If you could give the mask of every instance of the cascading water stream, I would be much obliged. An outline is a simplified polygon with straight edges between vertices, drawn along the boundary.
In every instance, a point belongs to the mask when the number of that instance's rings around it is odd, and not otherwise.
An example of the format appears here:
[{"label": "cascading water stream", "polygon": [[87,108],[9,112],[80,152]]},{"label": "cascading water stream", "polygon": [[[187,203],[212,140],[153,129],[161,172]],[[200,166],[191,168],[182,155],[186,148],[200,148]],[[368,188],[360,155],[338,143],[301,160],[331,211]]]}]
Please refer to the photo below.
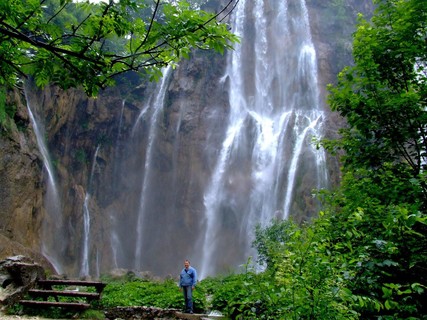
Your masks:
[{"label": "cascading water stream", "polygon": [[295,180],[297,171],[297,167],[300,159],[301,153],[303,146],[306,141],[306,137],[309,131],[314,129],[319,121],[321,116],[320,115],[313,120],[310,118],[306,119],[311,122],[299,135],[295,144],[293,152],[294,156],[292,158],[289,168],[287,183],[287,187],[284,206],[283,210],[284,214],[284,218],[288,218],[289,214],[293,190],[295,184]]},{"label": "cascading water stream", "polygon": [[[295,194],[303,187],[321,188],[326,186],[327,178],[324,153],[311,145],[311,137],[321,135],[323,113],[320,107],[317,73],[316,54],[311,38],[308,14],[305,1],[283,1],[269,2],[262,0],[241,0],[233,13],[233,32],[241,38],[241,43],[229,54],[226,73],[223,79],[229,81],[230,93],[229,98],[230,110],[227,130],[211,180],[204,194],[205,220],[201,227],[205,229],[202,244],[202,254],[200,270],[202,278],[225,268],[227,261],[245,260],[251,253],[254,229],[257,224],[266,225],[274,218],[288,218],[302,199],[309,198],[308,194]],[[227,234],[230,223],[236,230]]]},{"label": "cascading water stream", "polygon": [[90,213],[89,206],[90,196],[89,192],[86,192],[86,193],[83,206],[83,244],[82,248],[83,250],[82,255],[82,259],[80,271],[80,277],[84,277],[89,275],[89,254],[90,220]]},{"label": "cascading water stream", "polygon": [[[124,99],[122,102],[119,121],[118,124],[117,133],[115,141],[116,150],[114,158],[114,172],[113,176],[116,177],[119,175],[120,151],[123,150],[119,147],[125,142],[121,140],[124,138],[122,137],[123,121],[124,110],[126,102]],[[119,236],[115,228],[111,228],[109,241],[110,241],[112,257],[112,263],[114,268],[118,268],[119,264],[118,260],[119,252],[123,251]],[[114,214],[112,212],[109,217],[112,226],[117,225],[117,221]]]},{"label": "cascading water stream", "polygon": [[116,150],[114,158],[114,164],[115,162],[114,171],[114,176],[117,176],[119,168],[118,167],[120,157],[119,152],[122,149],[120,148],[122,141],[122,134],[123,118],[123,114],[125,106],[126,101],[124,100],[123,99],[122,103],[119,121],[118,123],[117,134],[115,142]]},{"label": "cascading water stream", "polygon": [[80,276],[84,277],[90,275],[89,258],[90,233],[91,225],[91,216],[89,206],[91,197],[92,187],[93,178],[96,166],[96,161],[98,154],[100,146],[98,145],[95,151],[91,169],[90,176],[88,182],[87,189],[83,206],[83,246],[82,259],[80,271]]},{"label": "cascading water stream", "polygon": [[31,88],[26,85],[24,90],[27,103],[27,107],[30,118],[36,137],[37,142],[47,174],[47,186],[46,193],[44,197],[44,206],[47,213],[47,216],[42,225],[42,242],[41,253],[47,258],[58,273],[62,273],[63,271],[60,261],[61,247],[60,235],[58,233],[62,225],[62,214],[60,197],[52,163],[45,140],[45,134],[43,125],[43,121],[40,120],[37,114],[38,108],[37,100],[30,94]]},{"label": "cascading water stream", "polygon": [[136,227],[135,265],[135,269],[140,269],[142,264],[142,258],[143,238],[144,216],[146,208],[146,203],[145,203],[151,177],[152,155],[153,146],[156,141],[158,132],[157,128],[160,120],[161,112],[163,110],[166,91],[169,78],[172,68],[169,66],[163,70],[163,77],[154,99],[151,104],[143,109],[137,120],[136,126],[141,119],[147,114],[148,107],[152,110],[148,140],[146,155],[144,166],[144,175],[142,183],[142,188],[140,201],[140,205]]}]

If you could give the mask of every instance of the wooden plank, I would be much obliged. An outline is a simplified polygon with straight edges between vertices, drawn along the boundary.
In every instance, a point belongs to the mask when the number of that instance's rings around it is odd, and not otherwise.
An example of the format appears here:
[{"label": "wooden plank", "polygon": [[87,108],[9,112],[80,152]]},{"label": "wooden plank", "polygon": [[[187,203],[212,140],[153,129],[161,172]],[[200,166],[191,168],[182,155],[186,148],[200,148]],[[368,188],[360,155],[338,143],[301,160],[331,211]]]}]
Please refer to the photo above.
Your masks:
[{"label": "wooden plank", "polygon": [[70,291],[48,290],[44,290],[32,289],[27,292],[33,296],[44,297],[55,296],[53,297],[61,296],[76,297],[76,298],[80,297],[89,299],[90,300],[100,299],[100,293],[88,292]]},{"label": "wooden plank", "polygon": [[73,309],[82,309],[82,310],[90,308],[90,304],[86,303],[66,302],[41,301],[27,300],[21,300],[20,303],[21,304],[25,306],[36,307],[59,307]]},{"label": "wooden plank", "polygon": [[72,280],[38,280],[37,283],[41,286],[45,288],[50,288],[55,285],[74,286],[91,286],[95,287],[98,293],[103,292],[101,291],[105,288],[106,284],[98,281]]}]

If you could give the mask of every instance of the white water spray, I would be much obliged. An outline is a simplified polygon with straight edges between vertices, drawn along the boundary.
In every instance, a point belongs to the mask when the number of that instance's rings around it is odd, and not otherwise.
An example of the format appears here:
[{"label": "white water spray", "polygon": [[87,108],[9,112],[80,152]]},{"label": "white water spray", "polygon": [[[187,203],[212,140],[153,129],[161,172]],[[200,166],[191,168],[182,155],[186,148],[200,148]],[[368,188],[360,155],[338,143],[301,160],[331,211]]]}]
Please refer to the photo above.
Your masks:
[{"label": "white water spray", "polygon": [[91,169],[90,176],[88,182],[87,189],[83,206],[83,246],[82,259],[80,271],[80,276],[84,277],[90,275],[89,256],[90,235],[91,223],[91,217],[89,205],[90,204],[92,185],[93,178],[96,166],[96,161],[98,154],[100,146],[98,145],[95,151]]},{"label": "white water spray", "polygon": [[142,189],[140,201],[140,207],[136,227],[136,233],[135,266],[136,269],[140,269],[142,265],[143,232],[144,222],[144,215],[146,207],[145,204],[148,187],[149,189],[150,176],[153,154],[152,156],[153,147],[157,137],[157,128],[164,105],[164,100],[169,78],[172,68],[169,66],[163,70],[163,76],[161,83],[153,101],[152,104],[143,109],[137,120],[137,122],[147,114],[148,107],[152,109],[148,139],[148,143],[146,151],[146,155],[144,167],[144,175],[142,185]]},{"label": "white water spray", "polygon": [[[320,107],[317,74],[316,53],[311,39],[307,8],[304,0],[291,5],[289,1],[277,1],[268,3],[262,0],[241,0],[233,13],[233,30],[242,40],[229,55],[227,70],[223,79],[229,79],[230,87],[229,105],[230,109],[227,132],[210,182],[204,196],[205,220],[201,226],[206,229],[202,239],[201,278],[227,267],[225,263],[236,258],[245,259],[252,253],[251,244],[256,224],[266,225],[274,218],[288,218],[292,213],[294,205],[309,195],[296,194],[304,180],[314,179],[312,188],[324,187],[327,182],[323,151],[315,149],[311,142],[312,136],[321,136],[323,113]],[[227,232],[230,225],[236,226],[236,231]],[[248,30],[253,30],[255,34],[248,34]],[[254,42],[248,42],[249,35]]]},{"label": "white water spray", "polygon": [[38,107],[38,101],[29,93],[32,90],[25,85],[25,95],[27,103],[27,107],[29,114],[31,123],[33,127],[39,149],[42,156],[43,163],[47,173],[47,187],[44,199],[44,205],[47,215],[42,224],[42,241],[41,252],[49,261],[53,266],[57,273],[63,273],[62,265],[60,264],[61,246],[60,236],[58,233],[62,225],[62,216],[61,203],[53,166],[45,140],[45,132],[43,122],[37,112],[41,112]]}]

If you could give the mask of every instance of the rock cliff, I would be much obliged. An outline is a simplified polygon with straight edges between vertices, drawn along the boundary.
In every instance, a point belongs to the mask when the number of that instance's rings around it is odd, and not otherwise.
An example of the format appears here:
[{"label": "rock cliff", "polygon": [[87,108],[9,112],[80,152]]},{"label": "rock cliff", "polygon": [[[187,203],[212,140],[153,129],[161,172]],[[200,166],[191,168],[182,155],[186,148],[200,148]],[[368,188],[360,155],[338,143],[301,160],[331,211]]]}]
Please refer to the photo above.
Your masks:
[{"label": "rock cliff", "polygon": [[41,159],[33,132],[30,128],[30,122],[25,103],[19,91],[11,92],[7,103],[16,105],[16,113],[10,129],[6,132],[0,131],[0,253],[1,257],[20,254],[24,254],[40,260],[40,240],[39,236],[41,221],[43,217],[43,186],[42,163]]}]

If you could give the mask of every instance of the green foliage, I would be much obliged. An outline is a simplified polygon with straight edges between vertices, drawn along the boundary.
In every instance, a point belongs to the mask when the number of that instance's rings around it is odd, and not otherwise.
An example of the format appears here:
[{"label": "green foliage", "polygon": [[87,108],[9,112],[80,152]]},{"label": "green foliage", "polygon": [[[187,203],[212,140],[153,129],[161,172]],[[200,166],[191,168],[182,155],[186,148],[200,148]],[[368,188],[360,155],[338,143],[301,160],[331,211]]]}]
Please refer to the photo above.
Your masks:
[{"label": "green foliage", "polygon": [[75,154],[75,158],[78,163],[80,164],[84,164],[88,162],[88,157],[86,152],[83,148],[79,148],[76,152]]},{"label": "green foliage", "polygon": [[258,263],[262,265],[266,264],[268,269],[275,269],[277,262],[276,260],[278,251],[281,251],[288,241],[293,237],[295,232],[299,232],[299,230],[295,224],[290,221],[273,220],[270,226],[264,229],[259,225],[256,226],[255,235],[255,239],[252,245],[257,250],[258,256]]},{"label": "green foliage", "polygon": [[[108,283],[103,292],[102,298],[100,302],[100,308],[104,308],[119,306],[150,306],[162,308],[171,308],[182,309],[184,304],[183,295],[176,283],[171,280],[166,280],[162,282],[138,280],[138,278],[130,281],[115,281]],[[194,291],[193,297],[195,310],[201,311],[205,310],[206,304],[206,299],[203,291],[197,287]]]},{"label": "green foliage", "polygon": [[[425,298],[425,283],[421,274],[426,261],[424,247],[426,240],[424,235],[417,230],[425,225],[427,218],[418,212],[412,212],[403,206],[383,206],[371,198],[366,200],[368,209],[357,208],[348,212],[345,205],[339,215],[332,212],[323,213],[309,225],[298,226],[288,221],[273,221],[271,225],[264,229],[258,228],[254,244],[264,252],[263,261],[269,261],[267,271],[258,274],[248,269],[247,273],[209,280],[209,290],[213,295],[212,308],[221,311],[232,319],[337,319],[380,318],[401,319],[406,315],[415,317],[423,314],[421,301]],[[355,201],[360,201],[364,195],[358,195]],[[358,180],[346,178],[346,183]],[[333,197],[343,203],[343,197]],[[365,180],[366,197],[369,192]],[[375,214],[367,211],[376,210]],[[346,194],[350,192],[346,186]]]},{"label": "green foliage", "polygon": [[[12,125],[13,127],[13,121],[16,111],[16,106],[7,102],[7,91],[5,86],[0,85],[0,132],[9,130]],[[21,125],[21,123],[16,123],[17,126]]]},{"label": "green foliage", "polygon": [[[330,226],[328,232],[335,256],[340,256],[345,262],[349,280],[347,287],[352,293],[354,298],[359,299],[362,303],[355,307],[365,318],[383,315],[391,315],[396,319],[423,314],[423,301],[426,297],[425,287],[426,279],[423,270],[427,261],[426,250],[426,216],[419,211],[416,203],[404,203],[405,198],[413,198],[405,193],[398,193],[405,185],[397,179],[390,180],[384,173],[382,181],[376,172],[373,180],[369,175],[372,171],[358,170],[356,175],[352,172],[347,173],[344,177],[340,192],[332,195],[327,201],[331,206]],[[411,290],[414,286],[421,289],[419,291]],[[389,189],[395,189],[397,192],[389,192]],[[363,299],[370,299],[368,304]]]},{"label": "green foliage", "polygon": [[[76,317],[76,311],[68,310],[60,308],[54,307],[43,308],[29,307],[23,307],[17,304],[14,308],[9,310],[9,314],[20,314],[24,313],[27,315],[32,316],[49,319],[72,319]],[[95,317],[91,319],[96,319]]]},{"label": "green foliage", "polygon": [[192,48],[213,49],[222,53],[239,39],[230,33],[226,25],[217,20],[218,14],[228,14],[232,8],[232,0],[217,14],[206,12],[191,6],[187,1],[139,0],[102,1],[96,4],[69,0],[47,0],[42,2],[31,0],[12,0],[0,2],[0,85],[12,86],[28,75],[32,76],[38,86],[42,87],[52,82],[65,89],[81,85],[89,95],[96,95],[99,89],[113,84],[116,76],[128,71],[134,71],[153,80],[160,78],[162,67],[170,64],[175,65],[181,58],[187,58]]},{"label": "green foliage", "polygon": [[365,319],[421,319],[426,317],[427,311],[423,303],[427,296],[426,290],[427,282],[424,267],[427,262],[427,230],[426,223],[427,193],[425,176],[426,148],[426,132],[427,74],[424,67],[427,60],[426,24],[427,8],[424,1],[416,0],[398,1],[376,1],[378,9],[370,22],[360,19],[354,38],[354,53],[355,65],[342,71],[339,76],[337,85],[329,88],[331,93],[329,100],[332,109],[339,112],[347,120],[348,126],[340,131],[341,140],[324,142],[324,146],[329,150],[342,155],[343,177],[340,189],[325,195],[329,221],[328,234],[335,256],[340,256],[345,263],[349,280],[346,285],[349,298],[357,302],[354,307]]},{"label": "green foliage", "polygon": [[343,159],[345,167],[362,167],[374,170],[381,170],[383,163],[403,163],[411,167],[413,176],[417,177],[421,170],[426,156],[425,152],[426,138],[425,133],[427,93],[427,75],[425,65],[427,59],[425,35],[427,31],[426,21],[427,9],[424,1],[412,0],[410,1],[378,1],[378,9],[371,23],[361,19],[354,40],[354,51],[355,67],[343,69],[338,78],[338,84],[334,87],[330,87],[331,94],[329,100],[331,107],[345,117],[349,126],[341,130],[343,138],[336,144],[346,152]]},{"label": "green foliage", "polygon": [[4,87],[2,86],[0,86],[0,125],[2,125],[3,127],[6,117],[6,91]]},{"label": "green foliage", "polygon": [[80,316],[79,318],[82,319],[102,320],[106,319],[105,318],[105,316],[103,312],[98,310],[88,309],[90,310],[85,310]]},{"label": "green foliage", "polygon": [[267,279],[265,274],[257,274],[251,271],[241,274],[233,274],[216,280],[216,284],[214,288],[212,302],[212,309],[220,311],[232,319],[254,319],[261,318],[268,319],[276,313],[278,305],[274,305],[277,295],[277,288]]},{"label": "green foliage", "polygon": [[328,233],[329,220],[324,217],[311,225],[301,227],[289,221],[272,221],[271,225],[264,229],[257,227],[254,245],[261,253],[260,261],[268,263],[266,271],[259,273],[249,269],[244,274],[232,275],[208,281],[213,295],[212,302],[212,308],[222,312],[232,319],[357,319],[358,313],[351,308],[355,305],[353,296],[345,286],[348,276],[342,259],[333,255]]}]

